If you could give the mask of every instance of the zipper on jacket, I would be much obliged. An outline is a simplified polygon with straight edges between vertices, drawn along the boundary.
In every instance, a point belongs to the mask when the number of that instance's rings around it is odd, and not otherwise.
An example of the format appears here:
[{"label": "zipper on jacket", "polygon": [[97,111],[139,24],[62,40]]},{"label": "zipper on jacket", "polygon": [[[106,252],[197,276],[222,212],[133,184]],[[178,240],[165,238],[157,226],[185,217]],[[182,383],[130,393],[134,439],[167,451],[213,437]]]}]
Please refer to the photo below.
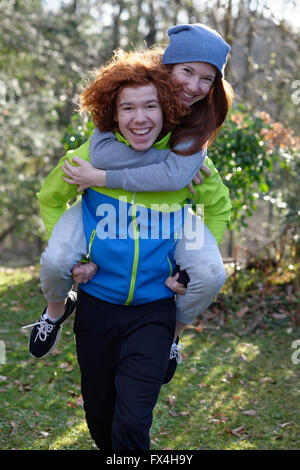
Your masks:
[{"label": "zipper on jacket", "polygon": [[92,233],[91,234],[90,240],[89,241],[88,252],[86,256],[86,262],[90,262],[91,260],[91,251],[93,243],[96,233],[96,229],[93,229]]},{"label": "zipper on jacket", "polygon": [[[136,207],[137,206],[133,205],[132,210],[132,224],[134,232],[134,255],[132,271],[129,292],[128,297],[125,303],[125,305],[129,305],[131,302],[133,298],[135,287],[137,270],[139,255],[139,233],[138,226],[136,222]],[[134,193],[132,201],[134,201],[134,199],[135,193]],[[131,203],[134,204],[134,202]]]},{"label": "zipper on jacket", "polygon": [[167,260],[169,264],[170,268],[169,278],[170,277],[171,277],[173,272],[173,268],[171,262],[169,258],[169,256],[167,256]]},{"label": "zipper on jacket", "polygon": [[91,234],[91,235],[88,248],[88,253],[82,257],[81,262],[82,263],[89,263],[91,260],[91,250],[94,239],[96,233],[96,229],[94,229]]},{"label": "zipper on jacket", "polygon": [[[173,271],[173,269],[172,264],[168,255],[167,256],[167,260],[169,264],[170,268],[170,272],[169,275],[171,278]],[[170,248],[170,252],[171,251],[173,247],[177,240],[178,236],[177,230],[175,233],[174,241],[171,246]]]}]

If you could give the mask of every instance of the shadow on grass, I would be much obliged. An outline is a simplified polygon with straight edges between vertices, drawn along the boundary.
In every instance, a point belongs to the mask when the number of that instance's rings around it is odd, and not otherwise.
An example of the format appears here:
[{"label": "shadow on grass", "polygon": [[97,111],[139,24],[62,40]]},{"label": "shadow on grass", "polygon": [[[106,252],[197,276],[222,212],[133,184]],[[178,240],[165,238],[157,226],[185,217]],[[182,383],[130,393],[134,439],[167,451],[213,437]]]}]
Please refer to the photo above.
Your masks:
[{"label": "shadow on grass", "polygon": [[291,332],[281,329],[265,331],[259,330],[242,338],[222,330],[205,331],[201,334],[186,332],[181,339],[185,344],[185,358],[169,388],[162,390],[161,399],[156,415],[158,421],[155,427],[154,445],[163,448],[171,443],[172,449],[299,449],[299,409],[296,405],[299,399],[299,367],[291,362],[291,343],[300,331]]},{"label": "shadow on grass", "polygon": [[[299,400],[298,379],[300,366],[291,362],[293,340],[300,338],[300,331],[286,326],[259,330],[241,338],[226,330],[205,331],[199,334],[192,328],[183,333],[181,340],[184,344],[183,361],[178,367],[175,377],[169,385],[163,387],[155,410],[151,436],[151,448],[155,450],[168,448],[177,449],[294,449],[298,447]],[[37,321],[45,305],[44,299],[39,287],[39,276],[36,268],[5,271],[0,270],[0,305],[2,321],[0,332],[0,340],[5,341],[6,363],[0,366],[0,386],[1,408],[0,429],[1,449],[31,449],[35,450],[58,449],[96,449],[86,427],[80,392],[80,375],[77,363],[73,331],[73,316],[65,323],[58,350],[41,360],[36,360],[29,355],[27,346],[29,331],[21,330],[22,326]]]}]

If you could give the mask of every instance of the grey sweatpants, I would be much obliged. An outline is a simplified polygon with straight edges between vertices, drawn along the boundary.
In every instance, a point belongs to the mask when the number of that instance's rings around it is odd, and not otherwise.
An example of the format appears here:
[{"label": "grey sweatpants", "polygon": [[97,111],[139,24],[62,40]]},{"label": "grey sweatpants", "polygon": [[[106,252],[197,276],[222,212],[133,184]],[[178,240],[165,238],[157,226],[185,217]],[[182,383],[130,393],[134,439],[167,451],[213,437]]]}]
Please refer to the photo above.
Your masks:
[{"label": "grey sweatpants", "polygon": [[[176,319],[186,324],[191,324],[193,320],[206,310],[222,287],[226,278],[225,271],[216,240],[209,230],[198,217],[197,218],[190,209],[185,219],[182,234],[177,243],[175,253],[175,260],[182,270],[186,270],[190,278],[185,295],[176,294]],[[40,269],[41,288],[48,302],[58,302],[64,300],[68,293],[72,289],[73,281],[71,277],[71,270],[87,253],[87,248],[83,225],[81,201],[78,201],[69,208],[58,221],[54,228],[45,251],[41,256]]]},{"label": "grey sweatpants", "polygon": [[48,302],[59,302],[65,299],[68,293],[72,289],[73,283],[71,270],[87,253],[87,247],[83,224],[81,199],[74,204],[63,214],[54,227],[46,249],[41,256],[40,265],[40,275],[41,287],[45,297]]}]

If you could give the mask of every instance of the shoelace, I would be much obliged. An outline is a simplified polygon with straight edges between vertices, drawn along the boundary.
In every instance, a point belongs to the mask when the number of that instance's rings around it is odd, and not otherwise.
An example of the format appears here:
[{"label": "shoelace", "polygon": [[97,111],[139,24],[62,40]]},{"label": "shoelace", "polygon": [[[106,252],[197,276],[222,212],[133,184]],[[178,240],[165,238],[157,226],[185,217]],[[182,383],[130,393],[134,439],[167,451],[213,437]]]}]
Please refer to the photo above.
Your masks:
[{"label": "shoelace", "polygon": [[171,359],[175,358],[178,364],[179,362],[179,365],[182,361],[181,351],[183,347],[183,344],[178,345],[175,343],[173,343],[171,349],[170,355],[170,359]]},{"label": "shoelace", "polygon": [[42,341],[44,341],[46,340],[49,333],[53,330],[54,326],[54,325],[48,323],[45,319],[41,319],[39,322],[22,327],[23,328],[27,328],[39,325],[36,337],[35,336],[34,342],[38,341],[36,340],[38,339]]}]

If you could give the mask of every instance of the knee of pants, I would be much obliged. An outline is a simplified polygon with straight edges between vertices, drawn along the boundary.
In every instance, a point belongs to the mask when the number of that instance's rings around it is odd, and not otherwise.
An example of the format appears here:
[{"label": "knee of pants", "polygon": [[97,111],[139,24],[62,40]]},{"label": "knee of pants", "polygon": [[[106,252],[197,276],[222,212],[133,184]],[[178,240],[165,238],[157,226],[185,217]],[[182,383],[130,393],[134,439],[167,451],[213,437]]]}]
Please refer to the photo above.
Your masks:
[{"label": "knee of pants", "polygon": [[52,277],[62,278],[64,279],[70,277],[71,273],[71,270],[74,266],[77,263],[66,254],[62,256],[60,255],[60,251],[54,252],[55,251],[46,250],[41,257],[40,264],[41,274],[42,276],[44,272],[48,276]]},{"label": "knee of pants", "polygon": [[188,286],[189,289],[195,292],[203,292],[210,293],[215,296],[220,290],[224,284],[226,280],[226,272],[224,266],[222,262],[218,261],[214,263],[210,263],[204,266],[196,266],[192,268],[187,270],[189,275],[190,279]]}]

